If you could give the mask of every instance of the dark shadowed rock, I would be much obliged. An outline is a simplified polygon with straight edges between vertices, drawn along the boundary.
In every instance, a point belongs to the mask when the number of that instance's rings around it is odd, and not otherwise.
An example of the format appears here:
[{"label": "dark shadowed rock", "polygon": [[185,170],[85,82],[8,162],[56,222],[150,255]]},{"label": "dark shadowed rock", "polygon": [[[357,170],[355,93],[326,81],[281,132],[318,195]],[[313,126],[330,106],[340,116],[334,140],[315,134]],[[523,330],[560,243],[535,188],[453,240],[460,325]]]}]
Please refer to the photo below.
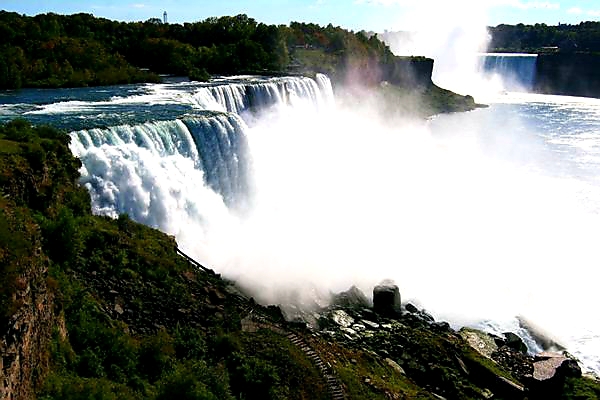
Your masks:
[{"label": "dark shadowed rock", "polygon": [[449,323],[444,321],[440,321],[438,322],[433,322],[431,325],[431,327],[435,330],[439,332],[446,332],[451,330]]},{"label": "dark shadowed rock", "polygon": [[377,314],[394,317],[401,314],[401,300],[398,286],[397,286],[390,282],[384,282],[375,287],[373,291],[373,302],[374,310]]},{"label": "dark shadowed rock", "polygon": [[405,306],[406,311],[407,311],[411,313],[418,313],[419,311],[419,310],[416,306],[411,303],[407,303]]},{"label": "dark shadowed rock", "polygon": [[521,338],[517,335],[511,332],[506,332],[504,333],[503,333],[505,337],[505,345],[511,348],[524,354],[527,353],[527,347]]}]

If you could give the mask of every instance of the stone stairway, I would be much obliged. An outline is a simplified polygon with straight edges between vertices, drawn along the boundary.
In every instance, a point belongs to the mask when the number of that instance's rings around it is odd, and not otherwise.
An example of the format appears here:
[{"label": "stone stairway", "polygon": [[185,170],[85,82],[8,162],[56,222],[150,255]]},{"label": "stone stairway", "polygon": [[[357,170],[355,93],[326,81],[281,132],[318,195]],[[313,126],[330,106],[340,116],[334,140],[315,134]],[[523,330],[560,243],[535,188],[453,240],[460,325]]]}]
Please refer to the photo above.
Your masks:
[{"label": "stone stairway", "polygon": [[343,400],[346,398],[343,391],[342,385],[333,372],[330,366],[321,359],[318,355],[306,342],[293,332],[289,332],[286,336],[289,340],[307,355],[314,363],[318,368],[327,383],[328,389],[333,400]]}]

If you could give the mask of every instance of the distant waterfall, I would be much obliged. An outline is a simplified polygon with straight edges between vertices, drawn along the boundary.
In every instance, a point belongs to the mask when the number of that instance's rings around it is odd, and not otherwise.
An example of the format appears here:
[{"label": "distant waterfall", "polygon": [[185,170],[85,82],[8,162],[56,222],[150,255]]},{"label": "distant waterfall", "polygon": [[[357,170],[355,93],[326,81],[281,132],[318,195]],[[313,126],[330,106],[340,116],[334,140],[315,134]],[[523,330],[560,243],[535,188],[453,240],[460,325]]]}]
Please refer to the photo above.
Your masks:
[{"label": "distant waterfall", "polygon": [[293,104],[298,101],[309,101],[318,107],[330,101],[333,95],[329,78],[319,73],[315,80],[305,77],[294,77],[272,78],[267,81],[222,84],[220,83],[200,88],[193,95],[194,99],[202,108],[230,112],[239,114],[250,109],[260,109],[279,104]]},{"label": "distant waterfall", "polygon": [[196,213],[202,208],[211,209],[206,203],[223,204],[231,208],[243,207],[249,198],[250,187],[248,169],[251,164],[248,155],[244,123],[236,114],[218,114],[213,116],[188,118],[182,120],[150,122],[133,126],[125,125],[72,132],[71,150],[83,163],[81,182],[90,190],[94,213],[116,217],[121,213],[127,213],[135,220],[170,232],[169,225],[176,222],[175,213],[181,216]]},{"label": "distant waterfall", "polygon": [[488,76],[496,75],[502,80],[502,84],[504,89],[512,91],[528,91],[534,88],[535,78],[537,55],[533,54],[497,53],[487,53],[480,56],[480,71]]}]

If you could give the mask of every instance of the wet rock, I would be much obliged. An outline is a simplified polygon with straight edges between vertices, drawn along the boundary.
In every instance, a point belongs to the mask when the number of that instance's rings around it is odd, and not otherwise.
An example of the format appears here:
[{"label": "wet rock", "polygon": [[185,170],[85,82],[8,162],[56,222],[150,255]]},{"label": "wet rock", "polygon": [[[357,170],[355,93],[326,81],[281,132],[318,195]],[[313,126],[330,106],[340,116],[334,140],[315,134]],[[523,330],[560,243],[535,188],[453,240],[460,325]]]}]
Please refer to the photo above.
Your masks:
[{"label": "wet rock", "polygon": [[493,337],[490,335],[482,331],[470,328],[462,328],[459,332],[460,336],[464,338],[469,344],[473,348],[485,357],[492,358],[492,354],[498,350],[498,347]]},{"label": "wet rock", "polygon": [[361,332],[365,330],[366,329],[365,325],[357,323],[356,323],[352,325],[351,328],[358,332]]},{"label": "wet rock", "polygon": [[373,290],[373,299],[374,311],[378,314],[390,317],[398,317],[401,313],[400,295],[398,286],[389,281],[385,281],[381,284],[376,286]]},{"label": "wet rock", "polygon": [[505,343],[508,347],[517,351],[524,354],[527,353],[527,347],[521,338],[517,335],[511,332],[507,332],[503,333],[505,337]]},{"label": "wet rock", "polygon": [[349,327],[354,323],[354,320],[349,314],[342,310],[335,310],[331,312],[331,318],[334,322],[342,327],[348,328]]},{"label": "wet rock", "polygon": [[379,324],[368,320],[363,319],[362,321],[361,319],[361,323],[367,327],[371,328],[372,329],[377,329],[381,326]]}]

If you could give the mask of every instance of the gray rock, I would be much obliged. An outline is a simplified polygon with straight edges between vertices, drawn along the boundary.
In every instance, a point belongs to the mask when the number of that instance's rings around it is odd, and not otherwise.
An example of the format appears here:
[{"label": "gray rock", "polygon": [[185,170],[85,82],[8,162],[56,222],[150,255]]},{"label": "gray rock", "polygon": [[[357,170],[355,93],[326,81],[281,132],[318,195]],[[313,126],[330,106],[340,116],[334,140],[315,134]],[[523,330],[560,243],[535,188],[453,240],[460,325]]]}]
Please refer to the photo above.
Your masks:
[{"label": "gray rock", "polygon": [[351,288],[334,296],[333,305],[343,307],[354,308],[359,309],[371,307],[371,304],[368,299],[362,291],[355,286],[352,286]]},{"label": "gray rock", "polygon": [[403,368],[397,363],[393,360],[389,358],[386,358],[385,361],[386,363],[400,374],[402,375],[406,375],[406,374]]},{"label": "gray rock", "polygon": [[560,377],[581,377],[581,370],[576,361],[563,355],[564,354],[544,352],[537,355],[536,358],[538,361],[534,362],[533,366],[534,366],[533,378],[539,381],[551,379],[560,375]]},{"label": "gray rock", "polygon": [[533,376],[529,383],[528,388],[532,399],[542,399],[555,398],[556,394],[561,392],[566,378],[571,377],[581,377],[581,369],[575,360],[564,355],[565,354],[544,352],[535,356],[537,360],[533,365],[534,369]]}]

